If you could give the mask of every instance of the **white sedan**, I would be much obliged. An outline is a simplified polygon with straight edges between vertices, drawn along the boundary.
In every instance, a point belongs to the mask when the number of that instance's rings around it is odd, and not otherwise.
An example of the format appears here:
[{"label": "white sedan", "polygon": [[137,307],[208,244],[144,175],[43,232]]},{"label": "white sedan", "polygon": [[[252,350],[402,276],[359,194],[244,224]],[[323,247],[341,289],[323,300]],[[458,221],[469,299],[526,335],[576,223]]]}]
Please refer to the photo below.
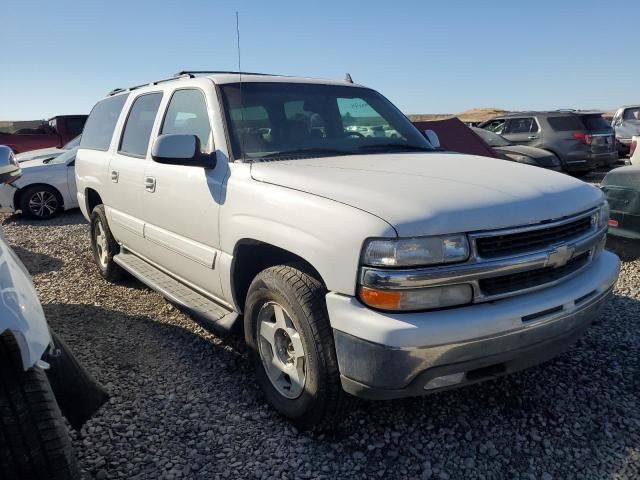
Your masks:
[{"label": "white sedan", "polygon": [[81,135],[79,135],[61,147],[52,147],[28,151],[16,155],[17,161],[22,163],[31,160],[50,158],[58,156],[66,152],[67,151],[79,146]]},{"label": "white sedan", "polygon": [[60,211],[78,207],[76,192],[75,167],[76,147],[57,156],[21,162],[22,176],[13,183],[0,186],[0,212],[11,212],[22,211],[23,215],[33,219],[44,220],[52,217]]}]

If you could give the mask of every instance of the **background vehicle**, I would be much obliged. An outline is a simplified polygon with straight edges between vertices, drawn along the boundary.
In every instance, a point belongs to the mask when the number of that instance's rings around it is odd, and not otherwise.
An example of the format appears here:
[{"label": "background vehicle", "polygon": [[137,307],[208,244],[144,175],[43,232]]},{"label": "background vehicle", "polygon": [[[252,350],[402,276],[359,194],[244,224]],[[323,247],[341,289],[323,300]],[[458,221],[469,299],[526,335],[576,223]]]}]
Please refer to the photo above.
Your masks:
[{"label": "background vehicle", "polygon": [[61,115],[42,122],[37,127],[20,129],[12,133],[0,133],[0,145],[5,145],[9,147],[16,153],[22,153],[32,150],[50,147],[60,147],[69,142],[81,133],[88,115]]},{"label": "background vehicle", "polygon": [[[50,331],[29,274],[0,232],[0,288],[3,300],[0,304],[0,459],[0,479],[76,480],[80,478],[68,433],[62,417],[63,413],[74,427],[79,429],[109,397],[77,362],[63,342]],[[0,182],[13,181],[19,173],[20,167],[8,147],[0,146]]]},{"label": "background vehicle", "polygon": [[621,156],[625,156],[629,154],[631,140],[634,135],[640,135],[640,105],[633,106],[627,106],[619,108],[614,115],[611,124],[615,131],[616,142]]},{"label": "background vehicle", "polygon": [[631,141],[629,154],[630,156],[629,162],[633,165],[640,165],[640,135],[636,136],[633,136]]},{"label": "background vehicle", "polygon": [[559,159],[552,153],[546,150],[526,145],[515,145],[508,141],[500,135],[484,129],[476,127],[471,127],[471,130],[479,136],[484,141],[495,150],[503,154],[505,158],[509,160],[559,171],[561,170],[561,164]]},{"label": "background vehicle", "polygon": [[552,152],[560,159],[563,170],[572,173],[586,173],[600,166],[612,166],[617,162],[618,158],[613,129],[602,117],[601,112],[573,111],[557,111],[512,113],[489,120],[481,124],[480,127],[501,135],[511,143],[541,148]]},{"label": "background vehicle", "polygon": [[[97,269],[104,278],[113,282],[128,272],[213,327],[227,331],[242,327],[257,380],[271,406],[304,428],[317,427],[341,420],[353,395],[368,399],[402,398],[466,385],[546,361],[577,339],[600,312],[619,274],[619,258],[603,250],[608,214],[601,190],[565,175],[495,159],[438,151],[436,134],[418,131],[396,107],[374,90],[353,83],[244,73],[230,72],[182,72],[175,78],[113,92],[94,106],[84,130],[76,162],[78,203],[90,226],[91,244]],[[360,124],[391,126],[399,138],[369,137],[347,128],[357,116]],[[458,121],[468,135],[481,140]]]},{"label": "background vehicle", "polygon": [[604,178],[601,184],[601,188],[610,204],[610,216],[607,245],[616,251],[622,254],[636,256],[640,255],[640,166],[631,166],[618,168],[609,172]]},{"label": "background vehicle", "polygon": [[39,149],[17,154],[16,158],[18,162],[22,162],[30,160],[35,160],[39,159],[52,158],[62,154],[66,151],[79,146],[80,140],[80,135],[79,135],[61,147],[50,147]]},{"label": "background vehicle", "polygon": [[21,162],[22,176],[10,185],[0,185],[0,212],[10,212],[21,211],[26,216],[33,219],[44,220],[52,217],[60,211],[78,207],[75,174],[75,159],[78,146],[59,155],[42,159]]}]

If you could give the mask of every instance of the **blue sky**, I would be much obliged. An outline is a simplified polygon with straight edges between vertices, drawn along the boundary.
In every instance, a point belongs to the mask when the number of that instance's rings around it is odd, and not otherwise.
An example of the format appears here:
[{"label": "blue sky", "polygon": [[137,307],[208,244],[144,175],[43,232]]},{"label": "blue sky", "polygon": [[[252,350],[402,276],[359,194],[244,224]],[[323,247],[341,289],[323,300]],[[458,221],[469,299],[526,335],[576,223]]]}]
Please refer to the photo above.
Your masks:
[{"label": "blue sky", "polygon": [[380,90],[406,113],[453,113],[475,107],[526,109],[582,107],[612,109],[622,104],[640,102],[640,48],[637,1],[546,0],[530,1],[344,1],[304,1],[100,0],[1,0],[0,57],[0,120],[35,119],[59,114],[88,112],[94,103],[112,89],[166,77],[181,69],[236,69],[235,11],[239,9],[243,70],[341,79],[349,71],[355,81]]}]

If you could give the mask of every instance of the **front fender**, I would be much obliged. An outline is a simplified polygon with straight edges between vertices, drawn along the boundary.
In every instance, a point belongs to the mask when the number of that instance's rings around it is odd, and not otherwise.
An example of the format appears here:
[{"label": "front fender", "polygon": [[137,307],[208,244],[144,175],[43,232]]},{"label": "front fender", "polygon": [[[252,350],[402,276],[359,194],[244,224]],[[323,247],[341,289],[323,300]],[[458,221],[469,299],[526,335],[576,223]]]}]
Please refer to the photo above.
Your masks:
[{"label": "front fender", "polygon": [[2,233],[0,233],[0,332],[9,331],[14,335],[19,346],[24,370],[30,368],[37,362],[52,343],[52,339],[45,316],[28,272],[20,260],[7,243]]}]

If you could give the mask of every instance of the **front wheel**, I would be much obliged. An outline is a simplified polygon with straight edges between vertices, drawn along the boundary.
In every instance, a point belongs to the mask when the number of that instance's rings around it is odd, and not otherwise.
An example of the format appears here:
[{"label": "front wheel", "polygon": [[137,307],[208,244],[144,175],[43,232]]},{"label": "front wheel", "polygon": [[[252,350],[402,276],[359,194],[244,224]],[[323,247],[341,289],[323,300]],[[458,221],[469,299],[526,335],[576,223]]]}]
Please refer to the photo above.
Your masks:
[{"label": "front wheel", "polygon": [[113,257],[119,253],[120,248],[109,228],[105,210],[103,205],[98,205],[93,210],[90,217],[91,223],[90,229],[91,237],[91,244],[95,262],[102,277],[109,281],[113,282],[121,279],[124,275],[124,270],[114,262]]},{"label": "front wheel", "polygon": [[19,207],[23,214],[31,219],[40,220],[44,220],[54,217],[62,208],[62,198],[59,192],[54,188],[48,185],[34,185],[25,189],[20,196]]},{"label": "front wheel", "polygon": [[36,366],[23,371],[17,344],[11,334],[3,334],[0,338],[0,478],[32,480],[73,480],[80,479],[80,472],[77,466],[70,439],[59,408],[44,371]]},{"label": "front wheel", "polygon": [[302,428],[319,428],[332,425],[348,403],[349,397],[342,389],[332,333],[324,300],[325,290],[319,281],[298,269],[290,266],[277,266],[266,269],[256,276],[251,285],[247,296],[245,312],[245,337],[256,373],[257,380],[268,401],[276,410]]}]

